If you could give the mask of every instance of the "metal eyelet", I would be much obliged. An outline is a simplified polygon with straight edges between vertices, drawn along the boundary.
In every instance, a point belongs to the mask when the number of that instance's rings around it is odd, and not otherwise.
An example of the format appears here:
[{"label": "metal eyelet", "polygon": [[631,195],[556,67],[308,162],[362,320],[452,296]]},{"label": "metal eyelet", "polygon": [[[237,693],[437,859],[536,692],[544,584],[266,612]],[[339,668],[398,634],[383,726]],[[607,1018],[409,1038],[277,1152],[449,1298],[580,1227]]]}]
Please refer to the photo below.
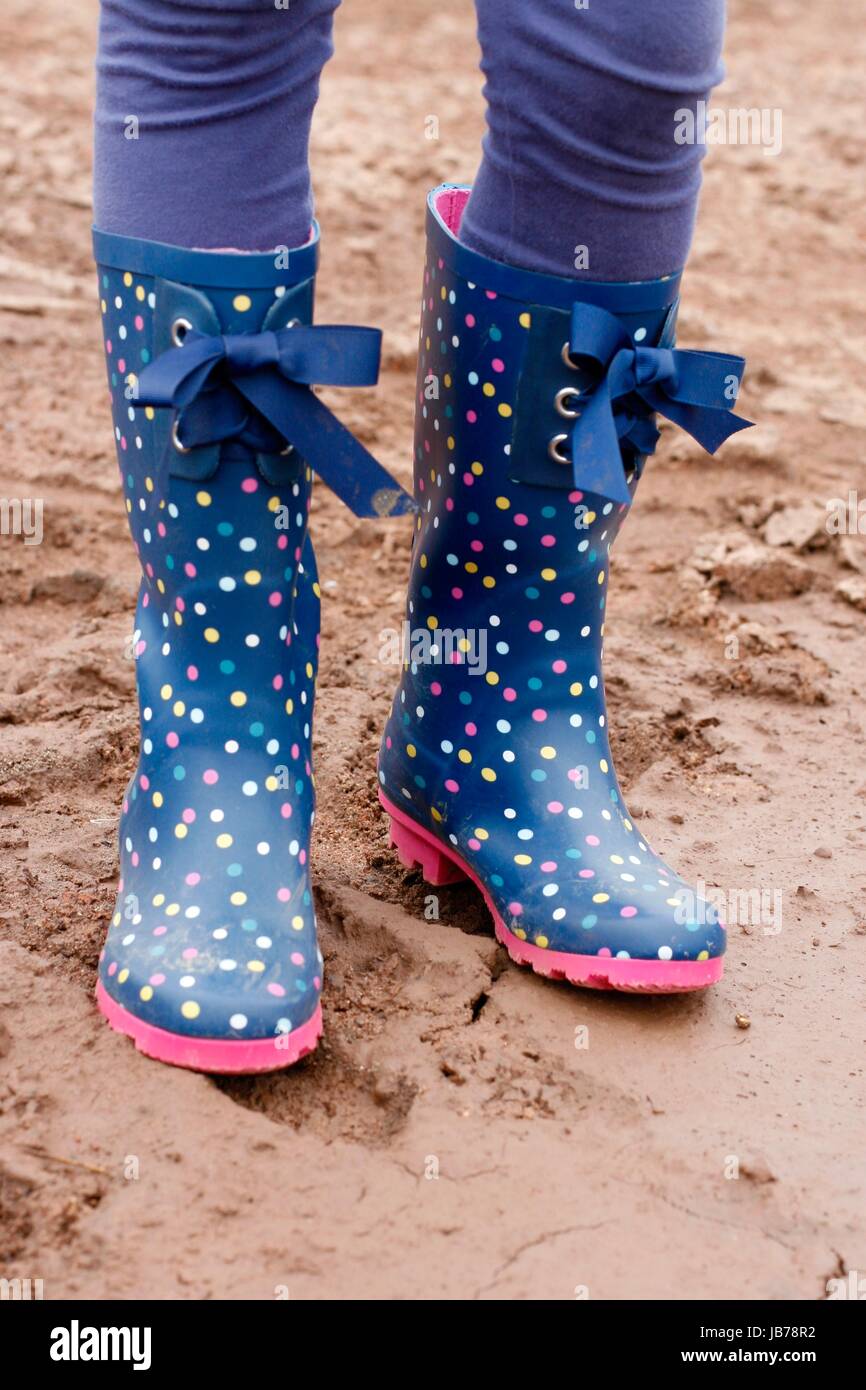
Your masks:
[{"label": "metal eyelet", "polygon": [[573,361],[570,355],[570,343],[567,341],[563,343],[561,353],[562,361],[568,368],[575,371],[580,370],[579,366]]},{"label": "metal eyelet", "polygon": [[170,333],[172,343],[176,346],[182,346],[187,333],[192,330],[193,326],[191,322],[184,317],[178,317],[173,322],[171,326]]},{"label": "metal eyelet", "polygon": [[574,419],[578,417],[580,413],[578,409],[569,409],[565,402],[571,397],[577,399],[580,395],[579,389],[575,387],[564,387],[557,392],[554,401],[555,410],[564,418],[569,419]]},{"label": "metal eyelet", "polygon": [[548,444],[548,455],[556,464],[567,465],[572,461],[562,452],[562,446],[567,442],[568,436],[563,433],[555,435],[551,438]]},{"label": "metal eyelet", "polygon": [[171,438],[173,446],[178,453],[187,454],[191,452],[190,448],[182,444],[179,437],[179,423],[177,417],[172,421],[171,432]]}]

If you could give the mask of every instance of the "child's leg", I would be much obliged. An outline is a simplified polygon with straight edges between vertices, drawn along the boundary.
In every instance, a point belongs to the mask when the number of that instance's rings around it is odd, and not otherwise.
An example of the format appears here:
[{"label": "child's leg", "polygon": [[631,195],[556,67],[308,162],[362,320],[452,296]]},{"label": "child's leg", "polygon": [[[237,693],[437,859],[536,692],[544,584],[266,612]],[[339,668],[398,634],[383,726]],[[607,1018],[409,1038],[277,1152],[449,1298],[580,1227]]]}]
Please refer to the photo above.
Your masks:
[{"label": "child's leg", "polygon": [[[483,158],[459,234],[464,243],[500,261],[560,275],[602,280],[650,279],[680,269],[687,258],[698,196],[703,145],[675,143],[675,112],[706,97],[723,74],[720,58],[724,24],[724,0],[594,0],[583,10],[566,0],[476,0],[488,112]],[[574,248],[587,247],[585,258]]]},{"label": "child's leg", "polygon": [[200,248],[266,249],[279,244],[295,246],[306,241],[313,216],[307,142],[322,68],[332,52],[332,19],[339,0],[305,0],[280,9],[270,0],[103,0],[97,63],[94,222],[103,231]]}]

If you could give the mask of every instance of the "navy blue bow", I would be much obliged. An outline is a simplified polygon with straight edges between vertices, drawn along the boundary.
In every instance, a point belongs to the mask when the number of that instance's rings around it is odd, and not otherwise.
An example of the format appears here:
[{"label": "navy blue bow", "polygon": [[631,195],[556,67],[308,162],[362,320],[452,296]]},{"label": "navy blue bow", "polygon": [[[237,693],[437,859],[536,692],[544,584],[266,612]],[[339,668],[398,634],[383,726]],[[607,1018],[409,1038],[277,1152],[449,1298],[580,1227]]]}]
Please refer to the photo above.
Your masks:
[{"label": "navy blue bow", "polygon": [[617,317],[586,302],[573,304],[569,353],[576,359],[588,358],[605,372],[602,379],[582,405],[572,431],[571,442],[575,486],[627,506],[631,500],[623,469],[621,444],[628,441],[638,454],[652,454],[659,436],[648,415],[656,411],[684,428],[711,454],[730,434],[748,427],[753,422],[731,415],[745,368],[744,358],[725,354],[635,345]]},{"label": "navy blue bow", "polygon": [[179,414],[175,435],[185,450],[240,437],[265,452],[279,452],[290,443],[357,516],[380,516],[404,513],[413,509],[412,499],[313,392],[310,386],[363,386],[377,383],[382,338],[379,330],[357,326],[300,325],[275,331],[209,336],[188,329],[182,345],[168,349],[140,372],[137,397],[142,404],[175,409]]}]

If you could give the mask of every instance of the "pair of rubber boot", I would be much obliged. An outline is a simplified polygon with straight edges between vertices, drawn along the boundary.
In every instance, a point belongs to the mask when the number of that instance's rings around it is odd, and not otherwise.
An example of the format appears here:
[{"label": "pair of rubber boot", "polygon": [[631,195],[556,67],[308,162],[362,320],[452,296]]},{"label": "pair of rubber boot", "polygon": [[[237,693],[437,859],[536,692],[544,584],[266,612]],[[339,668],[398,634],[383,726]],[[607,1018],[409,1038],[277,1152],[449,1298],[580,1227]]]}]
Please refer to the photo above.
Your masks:
[{"label": "pair of rubber boot", "polygon": [[738,358],[673,348],[680,276],[633,284],[589,283],[536,274],[485,259],[457,239],[468,189],[445,186],[430,194],[418,372],[414,502],[314,394],[313,385],[373,385],[378,373],[380,335],[373,329],[312,324],[318,236],[286,255],[198,252],[95,233],[115,434],[130,526],[142,569],[134,642],[140,711],[141,756],[125,796],[120,827],[121,882],[99,969],[98,1002],[109,1022],[153,1058],[211,1072],[255,1072],[288,1066],[313,1048],[321,1032],[322,959],[317,942],[308,853],[315,808],[311,742],[319,627],[319,587],[307,520],[315,472],[361,517],[413,513],[414,533],[406,617],[406,658],[379,755],[379,794],[399,857],[437,885],[467,876],[481,889],[508,954],[542,974],[597,988],[668,991],[702,988],[721,976],[725,931],[714,912],[652,851],[627,813],[611,762],[601,663],[609,552],[657,438],[656,411],[689,430],[709,451],[746,422],[731,415],[745,364]]}]

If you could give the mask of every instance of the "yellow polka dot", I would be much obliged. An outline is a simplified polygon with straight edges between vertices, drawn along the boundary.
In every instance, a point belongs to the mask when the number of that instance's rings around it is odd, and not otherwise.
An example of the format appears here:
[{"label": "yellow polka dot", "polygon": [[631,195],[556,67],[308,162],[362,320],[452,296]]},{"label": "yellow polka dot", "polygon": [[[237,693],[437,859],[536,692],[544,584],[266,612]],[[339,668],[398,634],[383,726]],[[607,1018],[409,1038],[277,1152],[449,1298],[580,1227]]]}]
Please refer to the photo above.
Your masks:
[{"label": "yellow polka dot", "polygon": [[549,939],[545,935],[540,935],[535,937],[535,945],[543,949],[547,947],[549,943]]},{"label": "yellow polka dot", "polygon": [[665,900],[666,904],[675,907],[680,906],[680,899],[676,897],[670,897]]},{"label": "yellow polka dot", "polygon": [[218,630],[212,627],[209,627],[204,630],[204,639],[210,643],[215,643],[219,641],[220,637]]},{"label": "yellow polka dot", "polygon": [[550,567],[542,569],[541,576],[545,581],[553,581],[556,577],[556,571]]},{"label": "yellow polka dot", "polygon": [[570,686],[570,694],[573,696],[578,696],[582,694],[583,687],[581,682],[577,681],[572,683]]},{"label": "yellow polka dot", "polygon": [[447,447],[449,450],[453,450],[455,446],[455,440],[453,436],[449,436],[446,441]]},{"label": "yellow polka dot", "polygon": [[412,744],[407,744],[406,749],[407,755],[411,758],[415,757],[417,753],[416,747]]},{"label": "yellow polka dot", "polygon": [[606,759],[600,759],[599,766],[601,771],[606,774],[610,768]]},{"label": "yellow polka dot", "polygon": [[304,920],[302,916],[297,915],[292,918],[291,923],[292,928],[298,931],[302,930],[304,926]]},{"label": "yellow polka dot", "polygon": [[155,412],[154,408],[150,406],[145,406],[145,415],[148,420],[151,421],[155,418]]},{"label": "yellow polka dot", "polygon": [[139,992],[139,996],[143,1002],[148,1002],[153,996],[153,988],[149,985],[144,985]]},{"label": "yellow polka dot", "polygon": [[185,705],[183,701],[178,700],[173,704],[172,708],[174,715],[181,717],[185,712]]},{"label": "yellow polka dot", "polygon": [[496,580],[492,576],[485,576],[482,580],[483,587],[490,589],[495,588]]},{"label": "yellow polka dot", "polygon": [[522,312],[519,316],[519,322],[521,326],[528,329],[531,325],[531,315],[527,312]]},{"label": "yellow polka dot", "polygon": [[422,554],[420,558],[420,566],[422,569],[427,567],[427,558],[425,554]]},{"label": "yellow polka dot", "polygon": [[174,617],[174,623],[178,626],[182,625],[183,620],[180,612],[175,610]]},{"label": "yellow polka dot", "polygon": [[496,782],[496,774],[494,770],[488,767],[486,767],[481,769],[481,775],[484,780],[488,782]]},{"label": "yellow polka dot", "polygon": [[516,936],[521,940],[526,940],[526,933],[524,929],[520,928],[513,928],[514,934]]},{"label": "yellow polka dot", "polygon": [[482,390],[485,396],[492,397],[495,395],[495,388],[491,382],[487,382],[483,384]]},{"label": "yellow polka dot", "polygon": [[489,838],[489,832],[482,828],[476,827],[474,831],[474,834],[477,839],[484,841]]},{"label": "yellow polka dot", "polygon": [[160,593],[163,594],[165,593],[165,585],[163,579],[157,579],[157,587]]},{"label": "yellow polka dot", "polygon": [[159,893],[153,897],[152,901],[152,905],[156,907],[160,907],[164,904],[165,900],[165,894]]},{"label": "yellow polka dot", "polygon": [[104,315],[107,311],[107,303],[105,299],[101,299],[100,303],[101,311]]},{"label": "yellow polka dot", "polygon": [[427,627],[431,630],[435,630],[438,626],[438,621],[437,617],[431,615],[427,618],[426,623]]},{"label": "yellow polka dot", "polygon": [[507,510],[511,505],[510,501],[507,497],[501,496],[496,498],[496,507],[502,510]]},{"label": "yellow polka dot", "polygon": [[188,828],[186,824],[182,822],[176,824],[174,832],[177,839],[185,839],[188,833]]},{"label": "yellow polka dot", "polygon": [[126,272],[123,276],[123,282],[124,286],[128,287],[132,285],[133,279],[131,272]]},{"label": "yellow polka dot", "polygon": [[620,865],[624,863],[623,857],[615,854],[610,855],[610,860],[612,863]]},{"label": "yellow polka dot", "polygon": [[623,824],[627,831],[631,831],[633,827],[632,822],[627,818],[623,818]]},{"label": "yellow polka dot", "polygon": [[443,822],[443,817],[439,811],[435,807],[431,807],[431,814],[434,820],[438,822]]},{"label": "yellow polka dot", "polygon": [[701,961],[705,960],[709,958],[709,954],[707,950],[703,950],[697,955],[697,960]]},{"label": "yellow polka dot", "polygon": [[248,969],[255,973],[262,973],[265,969],[265,963],[259,960],[252,960],[248,962]]},{"label": "yellow polka dot", "polygon": [[494,671],[488,671],[485,678],[487,683],[494,686],[498,684],[500,679],[499,674]]},{"label": "yellow polka dot", "polygon": [[605,575],[605,571],[600,571],[598,575],[597,581],[600,586],[604,583]]},{"label": "yellow polka dot", "polygon": [[274,512],[278,510],[280,505],[280,501],[279,497],[275,495],[268,500],[267,507],[269,511]]},{"label": "yellow polka dot", "polygon": [[474,562],[467,562],[465,565],[465,570],[469,573],[474,574],[478,572],[478,565]]},{"label": "yellow polka dot", "polygon": [[[312,586],[314,594],[321,599],[321,589],[318,581],[315,581]],[[307,669],[309,675],[311,672],[311,664],[307,662]]]},{"label": "yellow polka dot", "polygon": [[443,382],[446,387],[450,387],[452,384],[452,378],[450,373],[446,373],[443,378]]},{"label": "yellow polka dot", "polygon": [[472,756],[470,752],[465,749],[458,750],[458,759],[463,763],[469,765],[472,761]]},{"label": "yellow polka dot", "polygon": [[145,477],[145,487],[148,492],[152,492],[154,487],[153,480],[149,477]]},{"label": "yellow polka dot", "polygon": [[120,912],[116,912],[112,918],[112,925],[116,926],[120,924],[121,920],[122,920]]},{"label": "yellow polka dot", "polygon": [[543,746],[540,750],[541,757],[548,760],[554,759],[556,756],[556,751],[554,747],[550,746]]},{"label": "yellow polka dot", "polygon": [[243,906],[247,901],[247,894],[242,891],[236,891],[230,895],[230,901],[233,906]]},{"label": "yellow polka dot", "polygon": [[205,490],[201,490],[196,493],[196,500],[199,505],[203,507],[211,506],[212,499],[211,495]]},{"label": "yellow polka dot", "polygon": [[471,464],[471,471],[474,476],[481,476],[483,473],[483,466],[480,462],[476,461]]},{"label": "yellow polka dot", "polygon": [[119,984],[124,984],[129,977],[129,971],[127,968],[123,968],[118,974],[117,979]]},{"label": "yellow polka dot", "polygon": [[597,514],[593,511],[589,511],[584,518],[584,522],[586,526],[591,525],[596,519]]},{"label": "yellow polka dot", "polygon": [[228,833],[222,833],[216,837],[216,843],[219,848],[227,848],[231,846],[233,842],[233,837]]},{"label": "yellow polka dot", "polygon": [[598,893],[593,895],[592,901],[596,903],[603,903],[609,901],[609,895],[605,893]]},{"label": "yellow polka dot", "polygon": [[464,653],[469,652],[471,644],[468,639],[462,637],[457,644],[459,650]]},{"label": "yellow polka dot", "polygon": [[158,791],[154,793],[152,800],[154,807],[160,808],[163,804],[164,797],[162,793]]},{"label": "yellow polka dot", "polygon": [[307,662],[305,667],[305,671],[308,678],[312,678],[313,674],[313,666],[311,662]]},{"label": "yellow polka dot", "polygon": [[514,862],[521,866],[527,866],[531,864],[532,860],[531,856],[521,853],[514,855]]},{"label": "yellow polka dot", "polygon": [[245,572],[244,577],[244,581],[249,585],[254,586],[259,584],[261,580],[261,576],[260,572],[254,569],[252,569]]},{"label": "yellow polka dot", "polygon": [[143,285],[137,286],[135,291],[137,300],[141,303],[145,298],[145,291]]},{"label": "yellow polka dot", "polygon": [[165,915],[170,916],[174,916],[178,914],[180,910],[180,905],[177,903],[171,903],[166,906],[165,911]]},{"label": "yellow polka dot", "polygon": [[242,691],[233,691],[230,697],[230,701],[233,706],[239,708],[243,707],[247,702],[247,695]]},{"label": "yellow polka dot", "polygon": [[246,312],[251,308],[252,302],[250,296],[243,294],[239,294],[233,297],[232,304],[233,308],[238,312]]},{"label": "yellow polka dot", "polygon": [[192,1000],[187,1000],[181,1006],[181,1012],[184,1017],[191,1020],[197,1018],[200,1013],[200,1007],[198,1003]]},{"label": "yellow polka dot", "polygon": [[498,412],[502,417],[507,418],[511,417],[512,413],[512,407],[506,403],[500,403],[498,407]]},{"label": "yellow polka dot", "polygon": [[446,287],[443,285],[440,290],[440,297],[443,301],[446,297]]},{"label": "yellow polka dot", "polygon": [[160,694],[163,699],[167,700],[171,698],[173,691],[171,684],[164,684],[160,690]]}]

